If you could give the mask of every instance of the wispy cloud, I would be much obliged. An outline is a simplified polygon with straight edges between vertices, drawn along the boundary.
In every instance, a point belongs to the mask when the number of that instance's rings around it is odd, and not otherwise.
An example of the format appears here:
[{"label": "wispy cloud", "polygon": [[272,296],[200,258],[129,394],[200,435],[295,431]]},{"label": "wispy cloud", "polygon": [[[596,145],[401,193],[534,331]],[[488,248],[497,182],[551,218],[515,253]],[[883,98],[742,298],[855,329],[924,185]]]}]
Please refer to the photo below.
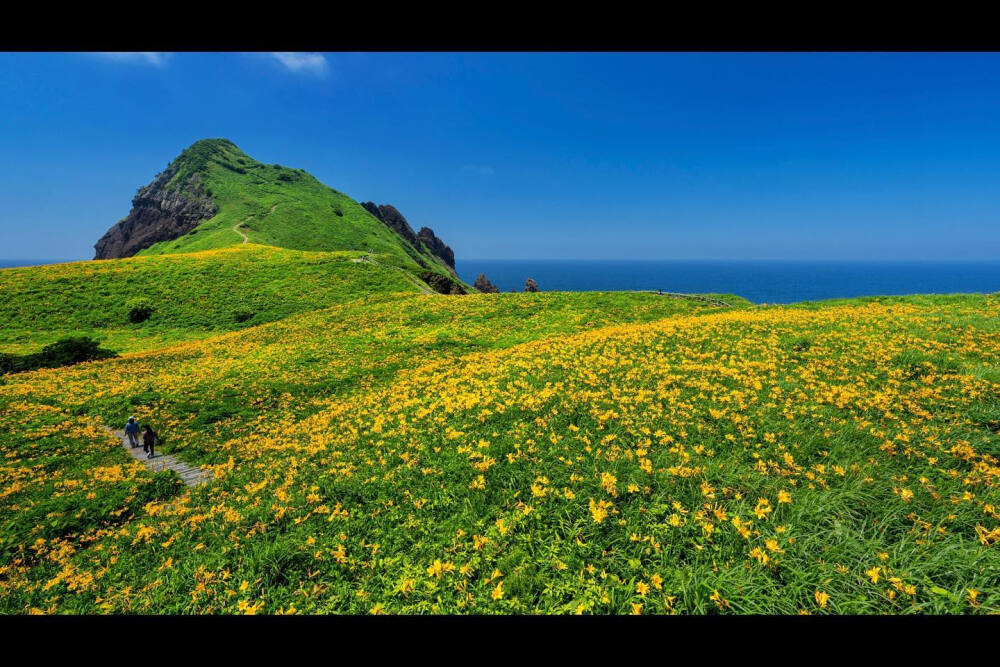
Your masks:
[{"label": "wispy cloud", "polygon": [[171,55],[170,53],[162,52],[101,52],[94,55],[104,60],[123,63],[149,65],[160,68],[165,67]]},{"label": "wispy cloud", "polygon": [[472,172],[484,175],[491,176],[495,174],[495,171],[493,167],[486,165],[479,165],[467,164],[462,167],[462,171]]},{"label": "wispy cloud", "polygon": [[307,73],[311,74],[322,75],[326,73],[328,69],[328,64],[326,59],[322,54],[316,53],[286,52],[272,52],[270,55],[282,65],[290,71],[297,73]]}]

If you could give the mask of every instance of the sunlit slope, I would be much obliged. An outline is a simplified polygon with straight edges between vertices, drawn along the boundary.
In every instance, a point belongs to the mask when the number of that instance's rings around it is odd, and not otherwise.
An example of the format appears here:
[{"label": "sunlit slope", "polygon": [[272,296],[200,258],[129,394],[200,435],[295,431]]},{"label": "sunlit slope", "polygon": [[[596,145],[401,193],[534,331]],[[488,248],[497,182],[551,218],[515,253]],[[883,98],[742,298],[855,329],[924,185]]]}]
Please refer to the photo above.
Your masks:
[{"label": "sunlit slope", "polygon": [[[355,261],[362,253],[310,253],[250,244],[212,251],[8,269],[0,271],[0,352],[31,352],[65,335],[90,335],[103,341],[106,347],[122,352],[160,347],[175,341],[203,338],[216,333],[245,328],[291,315],[378,293],[417,292],[415,285],[392,266]],[[128,318],[128,303],[134,299],[146,299],[154,309],[149,320],[134,324]]]},{"label": "sunlit slope", "polygon": [[[0,609],[11,612],[46,611],[217,613],[277,612],[838,613],[972,613],[1000,610],[1000,525],[997,454],[1000,417],[1000,298],[930,297],[838,306],[663,311],[678,302],[638,295],[485,295],[471,298],[382,297],[129,359],[150,382],[118,388],[125,359],[26,374],[0,390],[5,505],[0,513],[6,559],[0,578]],[[75,447],[98,458],[118,446],[95,436],[96,417],[119,413],[119,401],[132,394],[141,417],[164,425],[172,447],[195,460],[218,461],[216,482],[181,495],[125,461],[90,473],[65,456]],[[223,404],[233,411],[198,422],[206,408]],[[172,500],[138,507],[138,497]]]},{"label": "sunlit slope", "polygon": [[325,185],[303,170],[261,163],[246,154],[226,139],[197,141],[177,158],[182,166],[172,180],[184,184],[192,173],[198,173],[205,189],[218,206],[217,214],[181,238],[156,244],[139,253],[143,255],[198,251],[242,244],[243,238],[234,227],[247,236],[250,242],[306,251],[370,250],[393,257],[396,263],[416,272],[420,261],[436,272],[447,273],[447,268],[432,254],[414,248],[350,197]]},{"label": "sunlit slope", "polygon": [[625,293],[557,293],[474,295],[458,297],[382,293],[350,300],[331,308],[299,314],[277,322],[203,340],[72,367],[7,376],[0,396],[64,407],[76,414],[87,413],[112,424],[124,412],[150,418],[161,424],[167,450],[183,451],[210,462],[226,461],[228,454],[220,442],[261,432],[264,427],[309,415],[331,397],[352,394],[391,382],[396,372],[435,360],[444,362],[478,350],[504,348],[530,340],[605,326],[612,323],[649,321],[672,315],[716,311],[720,308],[696,302]]},{"label": "sunlit slope", "polygon": [[[611,613],[973,612],[1000,608],[1000,556],[995,545],[1000,539],[1000,437],[1000,301],[995,298],[953,300],[946,309],[901,305],[743,311],[614,327],[402,372],[392,387],[332,407],[264,442],[275,453],[259,499],[284,488],[288,496],[277,504],[282,521],[302,526],[290,546],[322,534],[305,552],[345,556],[326,581],[338,594],[311,598],[311,609],[349,611],[529,611]],[[320,530],[317,503],[339,503],[335,531]],[[351,595],[359,589],[372,594],[361,602]],[[294,481],[287,474],[290,460],[297,461]],[[306,453],[300,433],[312,433]]]},{"label": "sunlit slope", "polygon": [[118,442],[100,429],[102,424],[116,424],[124,411],[154,421],[167,447],[191,459],[227,462],[243,438],[264,437],[316,412],[336,397],[351,396],[388,383],[400,368],[417,366],[431,359],[456,358],[469,351],[507,346],[539,337],[601,326],[617,320],[644,320],[711,309],[699,304],[626,294],[508,295],[465,297],[381,295],[203,341],[183,344],[162,351],[129,355],[108,366],[94,363],[10,376],[0,386],[0,498],[0,555],[0,610],[25,611],[21,604],[38,597],[45,610],[108,610],[106,603],[71,601],[48,591],[68,584],[76,591],[90,577],[69,564],[70,557],[153,510],[143,506],[153,499],[191,502],[165,472],[154,476],[124,455]]}]

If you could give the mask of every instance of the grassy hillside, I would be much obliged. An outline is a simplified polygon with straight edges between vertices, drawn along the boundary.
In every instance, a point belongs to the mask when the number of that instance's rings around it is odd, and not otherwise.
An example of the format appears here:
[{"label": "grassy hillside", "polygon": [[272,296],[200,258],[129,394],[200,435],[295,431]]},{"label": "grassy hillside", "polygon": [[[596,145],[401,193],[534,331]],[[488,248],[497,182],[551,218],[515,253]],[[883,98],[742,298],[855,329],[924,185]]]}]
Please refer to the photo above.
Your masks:
[{"label": "grassy hillside", "polygon": [[[553,294],[450,297],[382,294],[206,340],[104,361],[13,376],[0,389],[0,494],[0,611],[206,613],[382,612],[725,613],[970,613],[999,611],[1000,443],[1000,298],[965,296],[801,307],[729,308],[640,294]],[[170,448],[189,460],[215,465],[215,482],[186,491],[150,474],[98,430],[101,423],[117,424],[129,410],[161,427]]]},{"label": "grassy hillside", "polygon": [[101,418],[111,424],[125,411],[162,423],[168,450],[184,450],[202,461],[220,462],[230,455],[219,442],[261,433],[260,428],[313,414],[318,401],[355,393],[391,382],[398,371],[434,360],[454,359],[479,350],[503,348],[544,337],[577,332],[619,322],[643,322],[678,314],[720,310],[697,302],[622,293],[445,296],[435,295],[373,294],[326,309],[304,313],[274,323],[208,339],[124,356],[110,364],[96,363],[6,377],[5,393]]},{"label": "grassy hillside", "polygon": [[[733,295],[673,298],[645,292],[429,295],[421,262],[443,276],[448,270],[424,248],[411,246],[352,200],[300,171],[256,162],[224,139],[193,144],[147,191],[198,181],[218,205],[218,214],[182,238],[156,245],[129,259],[0,270],[0,351],[26,355],[66,336],[91,336],[122,356],[0,376],[0,613],[998,613],[1000,605],[1000,295],[881,297],[759,307]],[[108,434],[131,414],[160,431],[162,450],[213,472],[211,483],[187,489],[171,471],[153,474]]]},{"label": "grassy hillside", "polygon": [[[356,261],[363,253],[351,252],[310,253],[249,244],[214,251],[63,264],[0,270],[0,352],[26,353],[66,335],[90,335],[120,353],[142,350],[244,328],[372,294],[417,291],[412,281],[392,266]],[[152,317],[141,323],[129,322],[128,305],[134,299],[145,299],[153,307]]]},{"label": "grassy hillside", "polygon": [[242,244],[244,234],[250,242],[303,251],[372,251],[394,258],[397,264],[417,274],[421,261],[433,272],[448,274],[447,268],[422,245],[415,250],[398,235],[351,198],[323,184],[303,170],[258,162],[224,138],[196,142],[177,158],[180,168],[168,186],[184,183],[194,173],[198,173],[207,193],[218,206],[218,213],[181,238],[156,244],[140,253],[144,255],[200,251]]}]

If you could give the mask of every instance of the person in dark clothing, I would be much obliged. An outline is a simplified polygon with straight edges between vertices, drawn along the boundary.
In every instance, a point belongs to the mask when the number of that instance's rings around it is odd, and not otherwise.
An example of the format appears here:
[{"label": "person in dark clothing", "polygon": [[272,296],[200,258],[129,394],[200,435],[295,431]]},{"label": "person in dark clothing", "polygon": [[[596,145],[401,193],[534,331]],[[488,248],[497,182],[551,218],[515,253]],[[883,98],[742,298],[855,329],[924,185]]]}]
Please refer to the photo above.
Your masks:
[{"label": "person in dark clothing", "polygon": [[142,427],[142,433],[143,447],[144,451],[148,453],[147,458],[154,458],[154,446],[157,438],[157,434],[148,424]]},{"label": "person in dark clothing", "polygon": [[124,431],[127,436],[131,448],[136,448],[138,445],[138,441],[139,425],[136,421],[135,417],[130,417],[125,426]]}]

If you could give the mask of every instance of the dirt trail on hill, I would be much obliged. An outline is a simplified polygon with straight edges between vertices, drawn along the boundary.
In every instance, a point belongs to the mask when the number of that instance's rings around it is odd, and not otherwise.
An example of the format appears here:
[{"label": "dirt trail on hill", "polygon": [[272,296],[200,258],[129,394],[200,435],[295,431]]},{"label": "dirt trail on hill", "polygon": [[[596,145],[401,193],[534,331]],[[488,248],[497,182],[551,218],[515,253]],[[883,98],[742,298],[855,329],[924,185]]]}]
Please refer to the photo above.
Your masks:
[{"label": "dirt trail on hill", "polygon": [[[151,459],[146,458],[147,454],[143,450],[141,445],[135,448],[131,447],[123,430],[113,430],[107,427],[108,431],[114,433],[121,441],[123,446],[133,458],[143,463],[153,472],[157,472],[167,469],[175,471],[181,478],[186,486],[195,486],[211,481],[214,477],[212,471],[185,463],[171,454],[157,454]],[[139,437],[141,442],[141,433]]]},{"label": "dirt trail on hill", "polygon": [[[254,217],[253,215],[250,215],[241,222],[237,223],[230,229],[242,237],[242,244],[248,243],[248,236],[243,232],[239,230],[239,227],[244,226],[250,219]],[[278,205],[277,203],[271,206],[269,211],[266,215],[272,214]]]},{"label": "dirt trail on hill", "polygon": [[[232,227],[232,231],[233,231],[242,237],[242,244],[246,244],[248,241],[248,236],[243,232],[239,230],[239,227],[243,225],[247,221],[246,220],[238,223]],[[249,220],[249,218],[246,219]]]}]

